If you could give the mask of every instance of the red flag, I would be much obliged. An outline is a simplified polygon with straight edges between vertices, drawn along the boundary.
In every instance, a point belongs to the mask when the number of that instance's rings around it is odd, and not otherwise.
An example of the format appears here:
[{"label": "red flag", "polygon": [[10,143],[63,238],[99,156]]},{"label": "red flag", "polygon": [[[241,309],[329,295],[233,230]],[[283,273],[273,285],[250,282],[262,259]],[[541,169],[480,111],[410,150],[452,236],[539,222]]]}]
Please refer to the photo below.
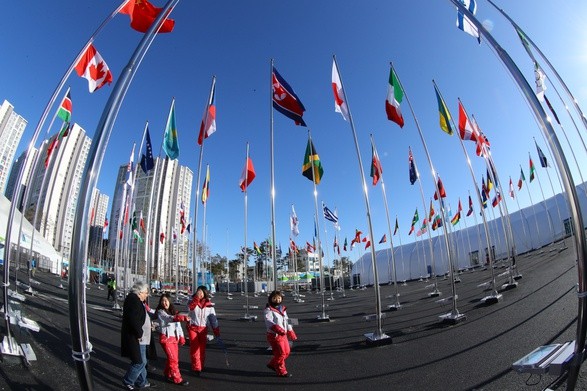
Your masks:
[{"label": "red flag", "polygon": [[[162,9],[154,6],[146,0],[129,0],[127,4],[120,10],[120,13],[129,15],[131,23],[130,26],[135,30],[142,33],[146,33]],[[159,33],[167,33],[173,31],[175,21],[171,19],[166,19],[162,24],[159,30]]]},{"label": "red flag", "polygon": [[509,193],[511,197],[511,198],[515,198],[515,194],[513,184],[511,177],[510,176],[509,187]]},{"label": "red flag", "polygon": [[243,192],[244,192],[254,179],[256,175],[253,164],[252,159],[248,157],[239,182],[239,186]]},{"label": "red flag", "polygon": [[438,177],[438,192],[437,192],[435,192],[434,196],[434,200],[438,200],[439,194],[438,194],[439,191],[441,199],[446,197],[446,193],[443,185],[441,180],[439,176]]},{"label": "red flag", "polygon": [[274,66],[272,72],[272,95],[273,107],[278,111],[295,122],[296,125],[307,126],[302,117],[305,111],[305,108],[301,101],[292,88],[281,76]]},{"label": "red flag", "polygon": [[355,237],[351,242],[351,247],[354,243],[358,243],[361,242],[361,236],[362,232],[356,229],[356,232]]},{"label": "red flag", "polygon": [[372,162],[370,175],[373,179],[373,185],[375,186],[378,182],[381,177],[382,173],[382,168],[380,160],[378,156],[378,154],[374,146],[372,148]]},{"label": "red flag", "polygon": [[306,242],[306,251],[310,253],[313,253],[315,251],[315,247],[311,244],[308,242]]},{"label": "red flag", "polygon": [[113,76],[104,60],[103,59],[91,43],[76,65],[75,69],[78,75],[87,79],[89,84],[89,91],[91,93],[100,88],[107,83],[109,84],[113,81]]},{"label": "red flag", "polygon": [[366,241],[365,250],[369,248],[371,245],[371,243],[369,239],[368,241],[365,237]]},{"label": "red flag", "polygon": [[463,140],[477,141],[477,135],[478,133],[475,127],[473,127],[460,100],[458,101],[459,108],[459,121],[458,125],[460,138]]},{"label": "red flag", "polygon": [[215,78],[210,93],[210,97],[205,110],[202,120],[198,137],[198,145],[202,145],[204,139],[208,138],[212,134],[216,131],[216,117],[215,96]]},{"label": "red flag", "polygon": [[159,240],[161,244],[163,244],[165,237],[165,235],[162,231],[160,234]]},{"label": "red flag", "polygon": [[496,194],[492,201],[492,206],[495,207],[497,206],[502,199],[500,194],[499,191],[496,191]]}]

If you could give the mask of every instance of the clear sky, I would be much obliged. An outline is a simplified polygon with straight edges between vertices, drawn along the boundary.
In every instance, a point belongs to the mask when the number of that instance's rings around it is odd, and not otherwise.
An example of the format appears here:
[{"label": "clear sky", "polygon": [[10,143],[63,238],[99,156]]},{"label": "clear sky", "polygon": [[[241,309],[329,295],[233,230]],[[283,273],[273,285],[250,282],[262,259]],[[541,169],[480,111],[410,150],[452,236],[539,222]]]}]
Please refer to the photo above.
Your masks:
[{"label": "clear sky", "polygon": [[[145,121],[149,121],[155,154],[159,149],[171,101],[175,96],[181,163],[192,168],[196,180],[198,156],[197,133],[208,94],[212,75],[216,75],[217,132],[205,141],[203,168],[210,163],[211,185],[206,217],[212,254],[233,256],[244,242],[244,198],[237,184],[245,161],[245,145],[248,141],[257,176],[248,191],[248,246],[270,236],[270,58],[306,107],[305,119],[324,168],[324,176],[318,188],[318,201],[339,212],[341,242],[352,239],[355,229],[368,230],[358,162],[350,126],[335,110],[331,82],[332,54],[336,54],[355,125],[369,191],[375,242],[388,230],[380,187],[373,188],[369,176],[371,153],[369,137],[372,133],[381,159],[392,224],[398,215],[402,244],[415,239],[407,235],[415,208],[424,215],[418,182],[412,187],[408,179],[407,146],[412,146],[428,205],[433,185],[426,157],[406,101],[402,105],[406,125],[402,128],[387,120],[384,108],[391,60],[422,128],[434,164],[443,181],[453,211],[461,197],[464,209],[473,184],[456,135],[450,137],[440,130],[432,78],[437,83],[456,122],[458,115],[457,98],[461,98],[469,114],[473,114],[490,141],[497,168],[506,189],[509,175],[517,183],[521,164],[528,180],[528,151],[532,154],[546,198],[553,193],[544,170],[540,167],[532,137],[551,158],[532,113],[511,77],[488,45],[455,28],[456,8],[447,0],[419,2],[407,1],[217,1],[210,2],[180,1],[171,16],[177,22],[173,33],[157,36],[133,81],[117,119],[98,182],[99,190],[113,197],[117,168],[126,162],[135,141],[139,145]],[[0,38],[0,99],[7,99],[29,123],[18,152],[25,149],[46,104],[70,63],[97,27],[120,4],[116,1],[68,2],[19,1],[5,3]],[[556,68],[582,106],[587,111],[587,4],[582,0],[560,2],[495,0],[526,32]],[[274,112],[275,200],[277,243],[287,248],[291,203],[295,205],[300,224],[299,244],[312,241],[314,204],[312,183],[300,174],[309,130]],[[93,43],[111,69],[115,83],[142,36],[130,28],[127,15],[115,16]],[[479,0],[477,16],[514,60],[534,89],[533,66],[511,25],[485,0]],[[73,103],[73,119],[92,136],[114,84],[89,94],[86,80],[74,74],[68,79]],[[585,167],[586,155],[574,127],[549,81],[546,92],[562,120],[581,167]],[[321,237],[331,252],[333,227],[320,216]],[[468,149],[479,182],[486,168],[469,142]],[[576,165],[559,128],[555,126],[576,180],[580,181]],[[543,199],[536,181],[529,185],[535,203]],[[525,188],[518,194],[522,208],[530,203]],[[560,188],[553,169],[549,168],[556,193]],[[510,211],[518,210],[516,203],[505,195]],[[197,236],[203,232],[200,212]],[[163,0],[153,0],[154,5],[164,6]],[[59,131],[56,124],[49,134]]]}]

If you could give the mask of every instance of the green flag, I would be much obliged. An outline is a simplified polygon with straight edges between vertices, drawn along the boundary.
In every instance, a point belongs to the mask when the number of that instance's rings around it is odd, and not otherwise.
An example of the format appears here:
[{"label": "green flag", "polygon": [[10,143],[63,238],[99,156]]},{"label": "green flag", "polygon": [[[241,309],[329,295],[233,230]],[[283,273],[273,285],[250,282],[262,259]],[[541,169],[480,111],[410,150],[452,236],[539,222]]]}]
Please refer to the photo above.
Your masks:
[{"label": "green flag", "polygon": [[437,96],[438,105],[439,117],[440,115],[439,123],[442,130],[448,134],[451,135],[454,133],[450,124],[451,117],[447,107],[438,90],[438,89],[434,83],[436,98]]},{"label": "green flag", "polygon": [[61,104],[58,111],[57,116],[65,122],[70,122],[72,111],[72,103],[70,95],[69,89]]},{"label": "green flag", "polygon": [[316,151],[311,140],[309,138],[306,150],[302,170],[302,174],[307,178],[312,181],[316,184],[319,184],[323,175],[323,169],[320,160],[319,156]]},{"label": "green flag", "polygon": [[177,131],[174,106],[176,104],[173,100],[171,107],[164,136],[163,148],[170,160],[176,160],[179,156],[179,148]]}]

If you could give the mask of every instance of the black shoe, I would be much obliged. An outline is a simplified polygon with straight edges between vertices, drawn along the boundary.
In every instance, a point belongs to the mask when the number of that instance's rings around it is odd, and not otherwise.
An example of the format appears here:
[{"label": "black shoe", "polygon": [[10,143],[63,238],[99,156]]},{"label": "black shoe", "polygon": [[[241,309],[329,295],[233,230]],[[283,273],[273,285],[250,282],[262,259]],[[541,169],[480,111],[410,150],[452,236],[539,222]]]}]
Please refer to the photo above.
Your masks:
[{"label": "black shoe", "polygon": [[290,373],[286,373],[284,374],[279,374],[276,376],[281,377],[287,378],[292,377],[292,374]]},{"label": "black shoe", "polygon": [[271,369],[272,371],[276,372],[276,370],[272,365],[268,364],[267,365],[266,364],[267,368]]}]

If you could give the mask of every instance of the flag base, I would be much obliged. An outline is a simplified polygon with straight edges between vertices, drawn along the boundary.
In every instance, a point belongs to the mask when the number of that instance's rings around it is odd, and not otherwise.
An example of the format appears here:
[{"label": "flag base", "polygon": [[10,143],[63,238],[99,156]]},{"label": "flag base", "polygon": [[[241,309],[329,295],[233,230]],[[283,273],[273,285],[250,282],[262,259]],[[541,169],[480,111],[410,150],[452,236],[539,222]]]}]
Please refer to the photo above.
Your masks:
[{"label": "flag base", "polygon": [[496,292],[493,293],[493,294],[486,296],[481,299],[481,302],[487,305],[491,305],[496,304],[500,301],[503,300],[503,295]]},{"label": "flag base", "polygon": [[458,312],[456,309],[455,311],[445,314],[439,316],[440,320],[444,323],[453,324],[453,325],[463,321],[466,320],[466,315]]},{"label": "flag base", "polygon": [[460,283],[461,281],[461,279],[457,277],[457,278],[454,279],[455,284],[456,283]]},{"label": "flag base", "polygon": [[366,338],[366,342],[368,346],[379,346],[391,344],[393,343],[392,338],[387,335],[384,333],[380,334],[376,333],[368,333],[364,334],[365,338]]},{"label": "flag base", "polygon": [[16,341],[13,336],[7,337],[9,336],[4,336],[4,338],[0,346],[0,352],[2,355],[19,356],[23,356],[22,351],[20,347]]},{"label": "flag base", "polygon": [[328,315],[324,313],[318,316],[317,316],[316,320],[319,322],[329,322],[331,321],[329,315]]},{"label": "flag base", "polygon": [[518,287],[518,283],[514,281],[511,282],[509,282],[502,285],[501,289],[504,290],[510,290]]},{"label": "flag base", "polygon": [[524,277],[520,274],[515,275],[513,278],[515,281],[522,279]]},{"label": "flag base", "polygon": [[393,304],[387,306],[390,311],[396,311],[402,308],[401,304],[399,301]]},{"label": "flag base", "polygon": [[257,316],[256,315],[252,315],[246,314],[240,318],[240,320],[245,321],[255,321],[257,320]]},{"label": "flag base", "polygon": [[433,291],[428,293],[428,297],[437,297],[441,295],[441,292],[437,289],[436,289]]},{"label": "flag base", "polygon": [[115,302],[112,307],[113,310],[121,310],[121,309],[120,305],[116,302]]}]

